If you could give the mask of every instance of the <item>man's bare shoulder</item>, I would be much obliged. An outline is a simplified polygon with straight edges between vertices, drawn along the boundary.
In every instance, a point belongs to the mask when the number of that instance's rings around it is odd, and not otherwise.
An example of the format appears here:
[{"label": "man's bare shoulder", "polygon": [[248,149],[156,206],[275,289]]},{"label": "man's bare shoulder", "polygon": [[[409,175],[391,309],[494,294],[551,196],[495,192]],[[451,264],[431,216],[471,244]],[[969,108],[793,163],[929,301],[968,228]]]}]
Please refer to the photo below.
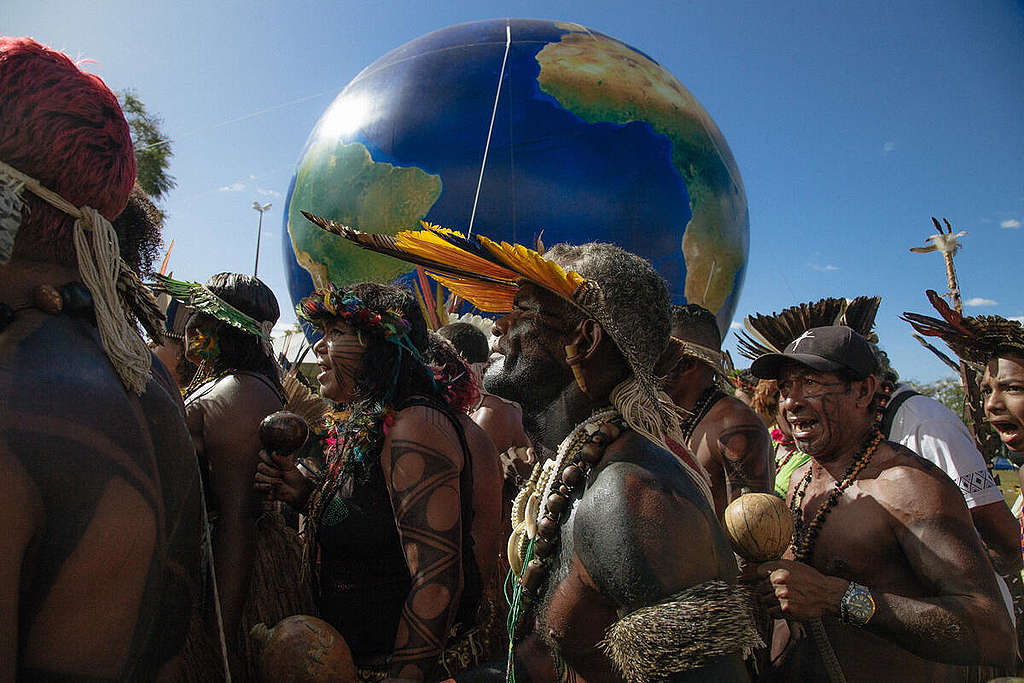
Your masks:
[{"label": "man's bare shoulder", "polygon": [[746,404],[732,396],[726,396],[716,402],[709,412],[707,422],[717,427],[717,431],[724,431],[735,427],[746,426],[765,428],[764,424],[760,417]]},{"label": "man's bare shoulder", "polygon": [[[0,424],[8,424],[15,428],[39,428],[53,435],[65,430],[71,436],[78,428],[95,429],[115,443],[140,436],[133,426],[141,425],[146,419],[137,410],[138,400],[124,388],[103,349],[95,326],[66,316],[47,316],[40,314],[19,319],[0,335],[0,389],[5,409],[0,412]],[[181,401],[171,377],[160,364],[153,362],[152,378],[142,398],[146,411],[181,415]]]},{"label": "man's bare shoulder", "polygon": [[680,464],[675,456],[637,433],[628,430],[618,439],[609,445],[602,460],[590,475],[588,488],[597,487],[622,493],[644,490],[646,495],[671,499],[678,504],[685,502],[699,509],[704,502],[700,490]]},{"label": "man's bare shoulder", "polygon": [[599,590],[626,610],[656,601],[683,588],[721,576],[721,558],[727,551],[710,506],[672,455],[633,433],[627,433],[608,448],[606,458],[590,476],[586,489],[575,511],[572,523],[574,548]]},{"label": "man's bare shoulder", "polygon": [[862,477],[871,487],[876,500],[895,514],[902,516],[913,516],[942,510],[966,514],[966,505],[958,488],[940,468],[901,445],[883,440]]}]

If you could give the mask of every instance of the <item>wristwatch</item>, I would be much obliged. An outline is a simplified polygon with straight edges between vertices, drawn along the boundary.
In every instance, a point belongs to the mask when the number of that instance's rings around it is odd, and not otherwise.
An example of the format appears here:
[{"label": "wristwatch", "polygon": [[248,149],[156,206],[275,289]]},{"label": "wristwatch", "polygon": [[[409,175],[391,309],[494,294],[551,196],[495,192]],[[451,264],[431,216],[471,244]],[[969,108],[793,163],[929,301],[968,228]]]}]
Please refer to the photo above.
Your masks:
[{"label": "wristwatch", "polygon": [[851,581],[840,602],[840,618],[843,623],[858,627],[864,627],[872,617],[876,609],[874,600],[869,590],[864,586]]}]

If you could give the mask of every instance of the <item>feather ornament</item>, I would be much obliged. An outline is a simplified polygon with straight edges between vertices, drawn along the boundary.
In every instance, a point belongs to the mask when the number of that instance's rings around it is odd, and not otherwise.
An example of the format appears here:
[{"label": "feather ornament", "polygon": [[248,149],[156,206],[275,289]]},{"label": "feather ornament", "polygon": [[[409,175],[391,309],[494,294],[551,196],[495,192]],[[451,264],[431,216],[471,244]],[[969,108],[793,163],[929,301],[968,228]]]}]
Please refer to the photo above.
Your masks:
[{"label": "feather ornament", "polygon": [[738,347],[742,355],[750,359],[755,359],[766,353],[780,353],[795,339],[808,329],[837,324],[846,308],[846,300],[841,298],[826,298],[818,301],[799,304],[770,315],[753,314],[744,318],[744,327],[750,335],[738,334]]},{"label": "feather ornament", "polygon": [[281,379],[286,398],[283,410],[294,413],[302,418],[310,428],[315,430],[323,423],[325,415],[330,411],[330,406],[318,395],[312,391],[301,381],[291,373],[287,373]]},{"label": "feather ornament", "polygon": [[502,284],[458,277],[449,277],[433,271],[427,271],[429,276],[460,298],[464,299],[483,312],[504,314],[512,311],[517,287],[515,283]]},{"label": "feather ornament", "polygon": [[479,240],[506,265],[517,273],[523,278],[557,294],[570,302],[574,302],[574,295],[584,282],[584,278],[574,271],[566,271],[553,261],[545,258],[537,252],[521,245],[504,242],[497,243],[483,236],[478,236]]},{"label": "feather ornament", "polygon": [[270,335],[263,329],[265,326],[223,300],[202,283],[175,280],[166,276],[156,275],[156,290],[165,292],[182,303],[192,307],[196,312],[206,314],[263,340],[270,341]]},{"label": "feather ornament", "polygon": [[580,307],[580,294],[598,287],[573,271],[566,271],[534,250],[504,242],[498,243],[478,235],[469,239],[457,231],[422,222],[424,229],[403,231],[394,236],[366,233],[313,214],[302,212],[306,218],[322,229],[349,240],[365,249],[397,258],[423,267],[432,278],[485,312],[501,313],[511,311],[518,280],[525,279],[553,292]]},{"label": "feather ornament", "polygon": [[878,343],[877,335],[873,330],[878,309],[881,302],[881,296],[860,296],[851,300],[847,300],[846,309],[841,318],[841,324],[851,328],[873,343]]},{"label": "feather ornament", "polygon": [[741,355],[752,360],[768,353],[780,353],[794,340],[809,329],[834,325],[844,325],[850,327],[870,341],[877,341],[877,337],[873,335],[872,330],[881,298],[861,296],[851,300],[831,297],[790,307],[771,315],[754,314],[743,319],[746,333],[739,333],[737,345]]},{"label": "feather ornament", "polygon": [[1024,352],[1024,326],[1020,322],[996,316],[964,316],[953,309],[933,290],[927,290],[927,297],[942,318],[937,318],[905,311],[900,318],[909,323],[921,335],[941,338],[957,356],[968,363],[983,364],[1007,351]]},{"label": "feather ornament", "polygon": [[[403,231],[396,235],[366,233],[325,218],[303,211],[305,217],[320,228],[352,242],[362,248],[453,276],[469,277],[481,280],[502,283],[517,277],[514,273],[484,258],[460,248],[447,241],[431,230]],[[412,235],[431,235],[427,238],[418,240]],[[477,267],[484,271],[477,273]]]}]

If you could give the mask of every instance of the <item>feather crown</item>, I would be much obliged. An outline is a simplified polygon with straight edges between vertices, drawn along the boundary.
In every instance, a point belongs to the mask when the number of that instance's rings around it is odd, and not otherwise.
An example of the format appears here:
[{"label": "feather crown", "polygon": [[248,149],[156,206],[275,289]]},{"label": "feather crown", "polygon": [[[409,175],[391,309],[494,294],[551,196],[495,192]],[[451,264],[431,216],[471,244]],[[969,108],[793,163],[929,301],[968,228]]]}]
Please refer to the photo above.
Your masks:
[{"label": "feather crown", "polygon": [[930,302],[939,314],[941,319],[905,311],[901,317],[919,333],[926,336],[940,337],[958,357],[969,363],[982,364],[1004,353],[1011,352],[1024,356],[1024,326],[1020,322],[996,316],[964,316],[953,309],[933,290],[927,290],[926,294]]},{"label": "feather crown", "polygon": [[392,310],[376,311],[368,307],[360,298],[349,292],[340,292],[329,283],[327,287],[314,291],[311,295],[301,300],[296,309],[297,316],[308,322],[327,322],[333,320],[340,320],[355,328],[381,334],[386,340],[404,346],[412,347],[407,335],[413,326],[402,315],[400,311]]},{"label": "feather crown", "polygon": [[744,319],[744,327],[747,333],[738,333],[738,347],[740,354],[749,359],[754,360],[767,353],[780,353],[794,340],[809,329],[826,326],[844,325],[852,328],[871,342],[878,342],[872,330],[881,298],[877,296],[871,297],[861,296],[851,300],[831,297],[790,307],[771,315],[752,314]]},{"label": "feather crown", "polygon": [[192,308],[195,312],[209,315],[238,329],[253,335],[266,342],[270,342],[270,332],[273,325],[272,321],[258,321],[233,306],[218,296],[205,285],[201,283],[176,280],[162,275],[156,275],[155,290],[166,293],[181,303]]}]

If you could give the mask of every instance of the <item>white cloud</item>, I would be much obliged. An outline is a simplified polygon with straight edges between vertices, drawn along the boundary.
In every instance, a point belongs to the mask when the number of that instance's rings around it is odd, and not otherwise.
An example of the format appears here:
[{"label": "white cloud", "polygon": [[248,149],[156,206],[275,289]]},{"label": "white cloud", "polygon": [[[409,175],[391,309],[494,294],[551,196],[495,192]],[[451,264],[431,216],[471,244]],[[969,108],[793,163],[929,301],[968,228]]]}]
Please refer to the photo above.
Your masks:
[{"label": "white cloud", "polygon": [[246,188],[246,184],[241,182],[236,182],[229,185],[220,187],[218,191],[225,192],[240,192]]},{"label": "white cloud", "polygon": [[262,196],[268,196],[276,198],[281,198],[282,194],[275,190],[257,188],[257,193]]},{"label": "white cloud", "polygon": [[896,146],[896,143],[892,141],[886,141],[883,145],[882,150],[883,154],[888,154],[895,150]]},{"label": "white cloud", "polygon": [[1007,319],[1011,320],[1016,321],[1021,323],[1024,324],[1024,316],[1012,316]]},{"label": "white cloud", "polygon": [[994,306],[998,305],[998,301],[980,297],[973,297],[964,302],[965,306],[973,307]]},{"label": "white cloud", "polygon": [[1000,227],[1006,229],[1019,229],[1022,225],[1021,221],[1016,219],[1007,219],[1000,222]]},{"label": "white cloud", "polygon": [[738,321],[734,321],[730,323],[730,329],[735,330],[740,330],[744,328],[743,323]]},{"label": "white cloud", "polygon": [[810,267],[815,270],[821,272],[827,272],[836,271],[840,269],[838,267],[830,264],[823,265],[814,264],[810,264]]}]

